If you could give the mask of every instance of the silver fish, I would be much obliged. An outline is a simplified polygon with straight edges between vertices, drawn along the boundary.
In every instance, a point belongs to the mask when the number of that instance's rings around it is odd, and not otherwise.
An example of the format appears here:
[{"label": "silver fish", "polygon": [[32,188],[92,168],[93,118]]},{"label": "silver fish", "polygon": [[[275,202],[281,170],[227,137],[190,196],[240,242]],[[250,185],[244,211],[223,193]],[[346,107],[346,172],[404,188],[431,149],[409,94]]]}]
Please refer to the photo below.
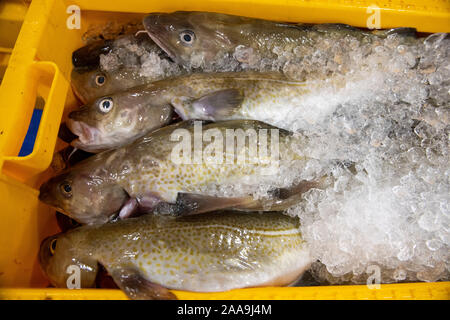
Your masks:
[{"label": "silver fish", "polygon": [[82,289],[94,286],[99,263],[103,265],[116,283],[131,299],[176,299],[176,295],[167,289],[171,289],[204,292],[214,292],[247,287],[272,286],[286,286],[299,278],[312,262],[308,247],[304,242],[300,233],[298,219],[291,218],[278,213],[251,213],[218,212],[210,214],[173,219],[163,216],[149,215],[99,226],[85,226],[45,239],[42,243],[40,253],[40,263],[43,270],[53,285],[60,287],[67,287],[68,277],[67,270],[69,266],[80,269],[80,282]]},{"label": "silver fish", "polygon": [[277,168],[288,165],[294,161],[305,161],[306,155],[299,155],[297,150],[305,143],[303,138],[258,121],[235,120],[201,125],[198,121],[188,121],[165,127],[155,131],[122,148],[100,153],[79,163],[73,167],[52,178],[41,186],[39,199],[82,223],[103,223],[115,217],[118,212],[121,219],[143,211],[169,212],[174,215],[196,214],[230,208],[244,210],[278,211],[286,209],[301,200],[301,194],[308,189],[321,186],[324,181],[298,181],[284,182],[271,190],[267,197],[255,199],[252,194],[226,195],[216,195],[206,191],[222,185],[231,185],[246,179],[249,185],[256,189],[265,178],[270,184],[277,179]]},{"label": "silver fish", "polygon": [[[321,112],[331,103],[337,104],[342,103],[343,99],[338,99],[337,93],[351,80],[348,76],[346,80],[335,78],[310,78],[303,81],[293,81],[279,73],[267,73],[247,71],[232,73],[206,73],[186,75],[154,82],[122,92],[100,98],[93,102],[70,114],[66,125],[79,137],[72,142],[73,146],[91,152],[119,147],[169,122],[172,109],[184,120],[198,119],[215,121],[234,120],[258,120],[287,130],[304,129],[307,123],[314,121],[311,117]],[[316,96],[324,96],[327,90],[335,95],[334,100],[325,105],[322,101],[317,102]],[[340,95],[346,99],[347,95]]]},{"label": "silver fish", "polygon": [[[149,35],[173,60],[187,68],[200,68],[204,70],[215,70],[226,61],[226,65],[235,62],[243,69],[274,70],[281,71],[288,68],[291,61],[301,65],[315,64],[316,68],[323,69],[324,74],[335,69],[338,64],[342,72],[352,70],[351,59],[347,59],[357,47],[363,47],[367,49],[366,55],[378,46],[383,45],[382,41],[390,34],[396,34],[401,35],[404,43],[410,43],[415,41],[415,29],[407,28],[402,28],[380,31],[366,31],[342,24],[290,24],[273,21],[209,12],[186,12],[181,11],[170,13],[152,13],[143,19],[143,24]],[[316,61],[318,55],[323,56],[323,61]]]}]

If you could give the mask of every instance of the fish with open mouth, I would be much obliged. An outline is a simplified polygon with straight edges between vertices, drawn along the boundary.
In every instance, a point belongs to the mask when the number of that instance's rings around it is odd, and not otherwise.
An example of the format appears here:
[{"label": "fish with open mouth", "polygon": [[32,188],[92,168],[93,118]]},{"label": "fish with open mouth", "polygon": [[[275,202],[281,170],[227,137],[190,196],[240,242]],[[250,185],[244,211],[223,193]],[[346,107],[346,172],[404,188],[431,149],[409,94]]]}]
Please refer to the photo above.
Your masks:
[{"label": "fish with open mouth", "polygon": [[[324,182],[323,178],[316,181],[283,181],[277,184],[279,168],[294,163],[300,165],[297,161],[305,163],[308,157],[300,154],[301,145],[305,144],[304,137],[282,130],[259,121],[239,120],[203,124],[199,121],[190,120],[164,127],[153,132],[119,149],[107,151],[94,155],[52,178],[40,187],[39,199],[81,223],[104,223],[116,217],[125,218],[150,211],[169,213],[175,216],[196,214],[225,209],[273,211],[281,211],[300,201],[302,193],[312,188],[321,187]],[[244,180],[250,188],[257,189],[263,181],[275,187],[269,191],[266,197],[254,197],[250,191],[246,194],[213,193],[219,186],[235,184]]]},{"label": "fish with open mouth", "polygon": [[[71,145],[86,151],[95,152],[119,147],[169,122],[172,110],[184,120],[200,119],[214,121],[237,120],[258,120],[291,131],[307,128],[307,124],[319,120],[333,111],[333,107],[349,98],[348,94],[338,94],[348,83],[358,80],[348,76],[342,79],[334,77],[324,78],[312,77],[303,81],[291,81],[281,73],[245,71],[228,73],[224,72],[192,74],[161,80],[110,95],[102,97],[70,114],[66,125],[80,138],[73,141]],[[358,97],[362,92],[358,89],[351,97]],[[325,97],[319,101],[317,97]],[[326,99],[327,94],[332,99]]]},{"label": "fish with open mouth", "polygon": [[148,215],[97,226],[84,226],[45,239],[41,245],[39,257],[41,267],[51,283],[57,287],[67,288],[70,276],[67,272],[68,268],[78,268],[80,288],[89,288],[94,286],[100,263],[104,266],[115,282],[131,299],[177,299],[176,295],[168,289],[202,292],[217,292],[240,288],[266,286],[286,286],[296,281],[310,266],[312,259],[307,245],[302,238],[298,219],[292,218],[279,213],[262,213],[215,212],[205,215],[171,218],[159,215]]},{"label": "fish with open mouth", "polygon": [[167,104],[151,104],[151,98],[143,92],[137,92],[133,89],[124,93],[118,93],[95,100],[92,104],[83,106],[77,110],[70,113],[65,125],[78,137],[71,141],[71,145],[79,149],[93,153],[97,153],[103,151],[116,148],[132,142],[137,139],[152,131],[170,123],[173,117],[173,108]]},{"label": "fish with open mouth", "polygon": [[[200,68],[204,70],[215,70],[227,60],[227,64],[238,63],[243,69],[274,70],[280,71],[290,67],[291,60],[301,67],[312,63],[318,68],[323,69],[324,74],[332,70],[337,69],[336,65],[340,65],[339,70],[343,72],[352,69],[353,59],[348,59],[357,47],[365,47],[368,54],[378,46],[383,46],[382,40],[393,34],[401,35],[403,43],[412,43],[416,40],[414,28],[401,28],[379,31],[372,31],[355,28],[345,24],[292,24],[211,12],[191,12],[179,11],[171,13],[152,13],[144,18],[143,24],[150,37],[176,62],[187,68]],[[319,55],[325,60],[316,61]]]}]

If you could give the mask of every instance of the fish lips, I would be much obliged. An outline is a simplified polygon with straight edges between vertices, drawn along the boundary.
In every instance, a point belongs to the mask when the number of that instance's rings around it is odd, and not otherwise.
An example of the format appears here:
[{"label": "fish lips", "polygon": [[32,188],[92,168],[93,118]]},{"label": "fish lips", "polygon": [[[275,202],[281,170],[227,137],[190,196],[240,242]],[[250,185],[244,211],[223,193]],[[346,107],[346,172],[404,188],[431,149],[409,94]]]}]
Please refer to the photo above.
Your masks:
[{"label": "fish lips", "polygon": [[51,193],[51,188],[50,188],[48,183],[43,183],[40,188],[39,193],[38,199],[43,202],[47,204],[52,204],[53,201],[50,200],[52,200]]},{"label": "fish lips", "polygon": [[49,182],[52,180],[49,181],[42,184],[39,190],[39,194],[38,199],[42,202],[60,211],[64,212],[64,210],[58,206],[58,202],[53,195],[51,185]]},{"label": "fish lips", "polygon": [[161,14],[155,13],[156,14],[151,14],[144,18],[143,23],[145,29],[150,37],[169,57],[171,59],[177,63],[181,64],[182,63],[179,59],[175,52],[174,48],[165,40],[165,36],[168,32],[167,28],[167,24],[163,22],[165,14]]},{"label": "fish lips", "polygon": [[89,146],[95,144],[100,134],[100,130],[85,123],[86,122],[76,120],[69,118],[66,122],[67,127],[75,134],[78,138],[72,141],[71,144],[82,149],[82,146]]},{"label": "fish lips", "polygon": [[73,92],[75,96],[81,103],[85,104],[87,103],[87,99],[85,98],[83,94],[81,94],[78,88],[72,82],[71,87]]}]

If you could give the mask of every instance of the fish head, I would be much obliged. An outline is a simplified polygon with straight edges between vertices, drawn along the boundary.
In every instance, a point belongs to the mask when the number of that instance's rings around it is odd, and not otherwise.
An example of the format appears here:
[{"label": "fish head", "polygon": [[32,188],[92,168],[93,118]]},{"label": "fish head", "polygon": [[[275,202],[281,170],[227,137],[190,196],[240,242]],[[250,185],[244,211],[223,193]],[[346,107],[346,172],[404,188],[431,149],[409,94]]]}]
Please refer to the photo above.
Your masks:
[{"label": "fish head", "polygon": [[198,67],[202,65],[211,63],[219,57],[223,57],[228,53],[232,53],[238,44],[234,40],[236,37],[236,29],[234,21],[237,17],[222,14],[205,12],[180,12],[170,13],[154,13],[150,14],[144,18],[143,24],[147,32],[154,42],[174,61],[188,68],[193,67]]},{"label": "fish head", "polygon": [[117,148],[133,141],[151,131],[161,127],[169,123],[172,118],[173,108],[167,103],[160,104],[157,100],[145,96],[137,91],[125,91],[108,96],[104,96],[95,100],[90,104],[84,106],[77,110],[70,113],[66,125],[78,138],[70,143],[75,147],[90,152],[94,153],[110,149]]},{"label": "fish head", "polygon": [[95,286],[95,281],[98,270],[98,263],[87,255],[81,254],[81,250],[77,250],[77,237],[73,237],[73,231],[66,234],[58,234],[47,238],[42,241],[39,254],[39,260],[41,268],[52,284],[57,287],[66,288],[73,282],[68,278],[78,274],[80,282],[80,288],[87,288]]},{"label": "fish head", "polygon": [[[82,161],[75,166],[50,179],[40,186],[39,200],[53,207],[79,222],[86,224],[106,223],[116,214],[128,199],[128,195],[122,187],[110,180],[107,174],[98,170],[92,170],[90,162]],[[98,160],[103,162],[103,159]]]},{"label": "fish head", "polygon": [[108,54],[113,48],[113,44],[114,40],[100,39],[84,46],[74,51],[72,55],[72,62],[75,67],[90,67],[98,65],[100,61],[100,54]]},{"label": "fish head", "polygon": [[71,81],[72,89],[76,97],[85,104],[97,98],[113,92],[123,90],[122,85],[125,83],[115,77],[113,72],[107,72],[100,69],[100,67],[90,68],[86,68],[73,68],[71,75]]}]

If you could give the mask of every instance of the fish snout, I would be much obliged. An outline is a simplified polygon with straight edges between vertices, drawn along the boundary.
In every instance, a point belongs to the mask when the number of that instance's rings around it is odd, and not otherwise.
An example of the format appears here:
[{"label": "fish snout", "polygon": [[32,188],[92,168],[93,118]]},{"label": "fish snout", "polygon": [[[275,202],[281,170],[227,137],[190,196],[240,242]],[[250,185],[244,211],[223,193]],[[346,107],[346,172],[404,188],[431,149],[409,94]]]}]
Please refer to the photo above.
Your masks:
[{"label": "fish snout", "polygon": [[[86,95],[85,95],[82,93],[82,89],[78,87],[75,83],[75,81],[72,81],[71,85],[72,91],[77,99],[82,103],[85,104],[87,103],[87,100]],[[76,79],[76,77],[74,76],[72,76],[72,79]]]},{"label": "fish snout", "polygon": [[163,18],[165,14],[163,13],[151,13],[145,17],[143,21],[144,27],[148,30],[147,28],[152,28],[161,27],[162,23],[164,23]]},{"label": "fish snout", "polygon": [[72,60],[73,66],[78,68],[81,67],[94,67],[99,65],[100,61],[100,54],[107,54],[112,51],[113,41],[111,40],[99,40],[80,48],[74,51],[72,55]]},{"label": "fish snout", "polygon": [[177,58],[178,59],[174,49],[170,43],[169,39],[170,39],[172,32],[176,29],[170,19],[168,15],[163,13],[153,13],[144,18],[143,23],[144,27],[148,34],[151,39],[163,50],[172,61],[178,62]]},{"label": "fish snout", "polygon": [[87,108],[84,108],[84,106],[77,110],[73,111],[69,113],[68,118],[73,120],[82,121],[85,116],[85,114],[87,110]]},{"label": "fish snout", "polygon": [[43,183],[45,184],[42,184],[39,190],[39,194],[38,199],[42,202],[46,203],[47,204],[51,204],[51,200],[52,198],[51,193],[51,189],[49,184],[47,183]]}]

